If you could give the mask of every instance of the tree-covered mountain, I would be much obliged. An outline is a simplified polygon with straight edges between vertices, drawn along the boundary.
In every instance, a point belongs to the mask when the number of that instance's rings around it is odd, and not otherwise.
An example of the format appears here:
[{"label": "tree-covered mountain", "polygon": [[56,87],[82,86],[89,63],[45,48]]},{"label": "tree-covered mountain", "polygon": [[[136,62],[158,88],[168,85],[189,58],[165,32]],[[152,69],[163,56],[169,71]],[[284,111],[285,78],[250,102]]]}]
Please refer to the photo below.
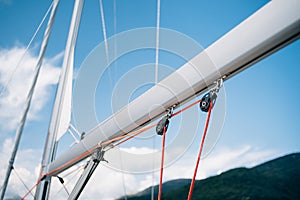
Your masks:
[{"label": "tree-covered mountain", "polygon": [[[196,181],[192,199],[214,200],[217,199],[233,200],[237,199],[239,200],[262,199],[266,200],[271,199],[285,200],[284,199],[300,200],[300,153],[295,153],[269,161],[265,163],[252,168],[238,168],[230,170],[219,175]],[[173,200],[182,200],[187,199],[188,192],[190,183],[190,179],[180,179],[167,182],[163,184],[163,192],[162,199]],[[151,199],[151,188],[148,188],[143,191],[131,196],[127,196],[127,200],[147,200]],[[155,194],[157,197],[158,186],[155,186]]]}]

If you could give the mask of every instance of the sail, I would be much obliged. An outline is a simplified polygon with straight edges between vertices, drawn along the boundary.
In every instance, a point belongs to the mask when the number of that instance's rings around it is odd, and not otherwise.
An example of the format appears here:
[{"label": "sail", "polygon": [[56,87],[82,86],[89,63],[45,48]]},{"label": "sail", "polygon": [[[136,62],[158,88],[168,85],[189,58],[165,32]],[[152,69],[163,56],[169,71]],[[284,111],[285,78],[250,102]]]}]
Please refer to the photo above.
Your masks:
[{"label": "sail", "polygon": [[55,141],[58,141],[68,130],[71,119],[72,92],[73,69],[74,67],[74,54],[76,42],[79,26],[82,9],[83,4],[84,0],[80,0],[75,2],[74,9],[73,18],[71,22],[69,34],[65,52],[64,57],[61,76],[60,78],[57,92],[51,120],[49,130],[50,134],[54,134]]},{"label": "sail", "polygon": [[56,130],[56,141],[58,141],[66,132],[69,126],[71,118],[71,108],[72,100],[71,102],[72,92],[72,79],[73,75],[74,55],[74,45],[73,45],[70,51],[65,53],[65,58],[62,69],[62,75],[60,79],[59,86],[57,91],[57,95],[60,95],[60,98],[57,98],[55,102],[55,107],[57,107],[58,108],[53,110],[56,112],[54,116],[57,116],[56,128],[51,126],[49,131],[53,131],[54,133]]},{"label": "sail", "polygon": [[[56,150],[57,141],[65,134],[69,126],[71,117],[71,108],[72,86],[72,82],[74,62],[74,54],[77,37],[79,26],[84,0],[76,0],[74,3],[74,7],[65,51],[62,69],[61,76],[59,82],[53,109],[51,119],[42,161],[41,168],[40,177],[48,172],[48,164],[53,161],[55,156]],[[51,181],[51,177],[46,180],[43,180],[37,187],[36,192],[35,199],[47,199],[49,194],[49,190]]]}]

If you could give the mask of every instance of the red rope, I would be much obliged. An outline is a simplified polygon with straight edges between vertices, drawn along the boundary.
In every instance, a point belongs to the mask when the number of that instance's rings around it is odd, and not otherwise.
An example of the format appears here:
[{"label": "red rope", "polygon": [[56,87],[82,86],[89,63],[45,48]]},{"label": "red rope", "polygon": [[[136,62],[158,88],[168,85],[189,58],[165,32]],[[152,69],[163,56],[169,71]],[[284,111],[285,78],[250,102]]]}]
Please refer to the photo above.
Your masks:
[{"label": "red rope", "polygon": [[32,192],[32,190],[38,185],[39,185],[41,181],[39,180],[35,183],[34,187],[33,185],[32,188],[20,199],[23,200]]},{"label": "red rope", "polygon": [[173,113],[171,117],[173,117],[188,109],[193,106],[201,102],[201,98],[200,100],[198,100],[192,103],[180,110],[174,113]]},{"label": "red rope", "polygon": [[208,114],[206,120],[206,122],[203,135],[202,138],[201,145],[200,143],[200,148],[197,160],[195,169],[194,173],[190,187],[188,196],[188,200],[191,200],[194,187],[196,177],[199,164],[201,157],[202,150],[203,148],[206,135],[208,128],[211,112],[213,105],[214,104],[210,103],[210,108],[209,106]]},{"label": "red rope", "polygon": [[146,127],[136,132],[136,133],[129,137],[124,140],[123,140],[119,142],[112,146],[114,147],[118,146],[123,143],[129,140],[142,133],[156,126],[158,124],[153,124],[151,125]]},{"label": "red rope", "polygon": [[[50,176],[59,171],[70,164],[79,160],[86,156],[97,149],[103,146],[103,144],[99,145],[101,146],[96,146],[90,149],[74,158],[69,161],[63,165],[51,171],[44,175],[47,176]],[[133,135],[122,141],[114,145],[114,147],[119,145],[128,140],[131,139],[136,136],[146,131],[155,126],[156,126],[156,124],[152,124],[152,125],[146,127],[140,130],[136,131]],[[39,179],[31,189],[21,198],[22,200],[25,199],[34,188],[41,183],[41,179]],[[114,141],[112,140],[111,140],[112,142]],[[42,176],[39,177],[42,177],[43,175]]]},{"label": "red rope", "polygon": [[162,154],[161,159],[160,174],[159,190],[158,196],[158,200],[162,199],[161,198],[162,192],[162,180],[163,176],[164,160],[165,144],[165,143],[166,127],[164,126],[163,134],[162,143]]},{"label": "red rope", "polygon": [[[65,167],[73,162],[75,162],[90,154],[97,149],[103,146],[105,144],[104,143],[97,146],[96,146],[79,155],[63,165],[45,174],[45,176],[50,176],[56,173],[61,170]],[[157,125],[155,124],[153,124],[140,130],[133,134],[129,137],[115,144],[113,147],[115,147],[129,140],[151,128],[152,128]],[[162,189],[162,179],[163,171],[164,153],[165,133],[165,128],[164,126],[163,141],[162,158],[161,163],[160,182],[160,187],[159,200],[160,198],[160,197]],[[198,100],[192,103],[180,110],[174,113],[171,117],[173,117],[177,115],[195,105],[201,102],[201,100]],[[41,180],[40,180],[36,182],[36,184],[21,198],[24,199],[28,196],[28,195],[36,186],[40,184]],[[115,139],[112,139],[107,142],[116,142]],[[119,138],[121,139],[125,138],[123,136]],[[119,139],[118,137],[118,139],[117,142]]]}]

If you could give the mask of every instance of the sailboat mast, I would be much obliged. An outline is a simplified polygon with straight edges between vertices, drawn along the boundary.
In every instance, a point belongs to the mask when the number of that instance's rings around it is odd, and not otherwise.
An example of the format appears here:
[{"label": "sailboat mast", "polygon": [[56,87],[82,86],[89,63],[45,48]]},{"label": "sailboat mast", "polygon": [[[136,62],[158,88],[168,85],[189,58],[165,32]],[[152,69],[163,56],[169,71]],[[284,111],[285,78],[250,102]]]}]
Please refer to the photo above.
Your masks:
[{"label": "sailboat mast", "polygon": [[37,63],[35,69],[34,78],[30,89],[26,100],[25,109],[24,111],[16,133],[14,145],[12,153],[10,158],[9,163],[7,170],[0,197],[1,200],[3,200],[7,187],[9,180],[10,175],[13,168],[14,163],[15,159],[18,149],[22,134],[27,117],[28,112],[30,107],[32,98],[35,88],[44,57],[48,43],[48,42],[52,29],[59,0],[54,0],[52,7],[52,9],[47,26],[46,30],[45,31]]},{"label": "sailboat mast", "polygon": [[72,17],[65,52],[63,63],[61,76],[59,81],[58,88],[52,113],[50,124],[43,155],[39,180],[43,179],[36,189],[35,199],[48,199],[51,181],[51,176],[47,177],[42,177],[48,173],[48,164],[54,160],[56,151],[56,147],[58,139],[66,132],[69,126],[71,118],[71,105],[72,87],[72,83],[74,60],[74,54],[76,41],[79,28],[80,21],[84,0],[76,0],[74,5]]}]

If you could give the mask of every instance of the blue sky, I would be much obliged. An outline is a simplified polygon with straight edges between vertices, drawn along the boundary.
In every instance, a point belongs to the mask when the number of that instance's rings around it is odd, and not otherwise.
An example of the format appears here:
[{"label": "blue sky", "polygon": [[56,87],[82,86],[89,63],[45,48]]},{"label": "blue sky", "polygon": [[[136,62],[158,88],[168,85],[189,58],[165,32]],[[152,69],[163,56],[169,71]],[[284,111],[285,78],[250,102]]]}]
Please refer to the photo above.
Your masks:
[{"label": "blue sky", "polygon": [[[198,178],[206,177],[236,166],[252,166],[263,161],[300,150],[299,119],[300,107],[298,103],[300,99],[298,75],[300,71],[300,41],[298,40],[225,82],[225,99],[219,99],[222,101],[226,100],[226,114],[223,128],[215,148],[203,161],[202,169],[203,173]],[[161,27],[175,30],[188,36],[205,48],[267,3],[268,1],[235,0],[225,1],[205,1],[199,0],[183,1],[161,0]],[[46,55],[47,65],[45,73],[40,79],[43,86],[39,88],[36,100],[31,112],[20,146],[21,153],[16,162],[24,176],[25,181],[30,187],[34,183],[27,171],[37,170],[27,165],[29,161],[39,164],[51,112],[55,90],[55,85],[61,64],[73,5],[70,1],[61,0]],[[5,59],[17,60],[26,46],[49,6],[51,1],[32,1],[0,0],[0,77],[1,90],[16,63]],[[137,28],[150,27],[156,27],[156,1],[136,0],[124,1],[116,0],[116,30],[114,30],[114,1],[103,0],[107,33],[108,37],[121,32]],[[27,95],[21,86],[29,84],[26,71],[18,70],[9,85],[19,91],[14,97],[19,104],[15,104],[5,97],[0,97],[0,143],[2,147],[0,158],[5,162],[0,165],[1,175],[1,181],[8,162],[9,150],[16,127],[17,117],[22,109],[22,100],[18,100],[19,95]],[[98,1],[85,1],[75,56],[75,70],[76,74],[85,58],[103,39]],[[113,76],[113,81],[117,81],[130,70],[130,66],[134,66],[155,62],[154,50],[146,50],[131,57],[118,61],[117,65],[112,66]],[[187,153],[175,163],[167,169],[165,180],[179,178],[178,174],[170,173],[182,169],[191,172],[198,149],[200,136],[193,141]],[[125,191],[132,192],[137,188],[142,189],[152,183],[151,173],[146,173],[142,175],[123,174],[113,171],[107,166],[100,166],[98,176],[102,177],[101,168],[105,168],[102,173],[118,174],[121,183],[124,178],[129,183],[134,182],[135,189],[125,184]],[[33,64],[39,49],[45,27],[43,24],[25,60]],[[129,151],[149,151],[152,147],[153,141],[138,140],[127,144],[123,148]],[[184,62],[161,51],[160,58],[161,63],[175,69]],[[124,194],[124,191],[117,191],[113,185],[107,184],[102,197],[108,199]],[[101,106],[96,104],[98,119],[105,119],[111,112],[105,104]],[[102,95],[99,91],[95,97],[98,101],[102,98],[109,102],[111,93],[108,81],[101,86],[107,89]],[[20,187],[20,195],[24,194],[24,189],[14,177],[9,187]],[[92,199],[97,194],[97,189],[82,194]],[[202,133],[203,121],[199,120],[198,132]],[[159,149],[161,139],[155,139],[155,148]],[[220,163],[219,167],[212,167],[212,162]],[[178,121],[174,120],[174,129],[178,127]],[[186,173],[182,177],[191,177],[192,173]],[[65,137],[65,142],[71,142],[70,137]],[[188,166],[182,165],[185,161]],[[112,196],[107,195],[110,191]],[[65,195],[61,194],[62,200]]]}]

